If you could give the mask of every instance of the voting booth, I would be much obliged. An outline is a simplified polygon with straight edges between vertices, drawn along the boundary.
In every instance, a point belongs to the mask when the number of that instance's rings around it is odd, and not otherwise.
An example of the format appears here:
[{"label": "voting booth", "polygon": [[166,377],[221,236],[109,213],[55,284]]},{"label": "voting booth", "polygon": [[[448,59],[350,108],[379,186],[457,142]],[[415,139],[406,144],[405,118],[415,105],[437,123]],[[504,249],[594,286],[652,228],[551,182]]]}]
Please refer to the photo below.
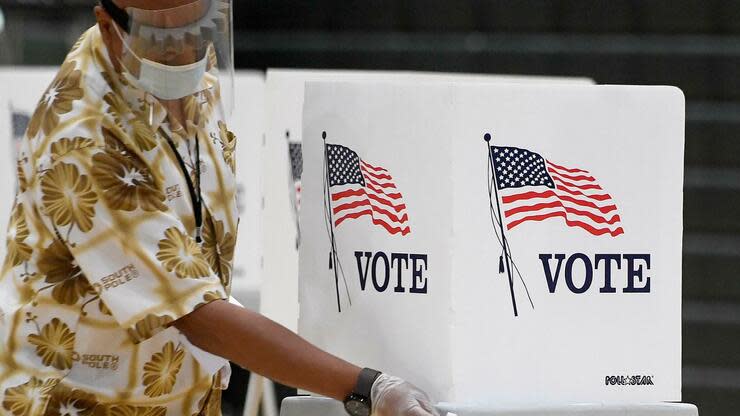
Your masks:
[{"label": "voting booth", "polygon": [[236,71],[234,80],[235,96],[238,97],[228,126],[237,138],[236,159],[236,172],[238,192],[237,199],[240,215],[240,221],[234,257],[234,278],[232,284],[232,295],[250,309],[258,311],[260,306],[260,286],[263,280],[261,264],[262,254],[261,234],[263,219],[262,198],[263,194],[262,179],[263,165],[262,150],[265,114],[264,109],[265,90],[264,73],[255,71]]},{"label": "voting booth", "polygon": [[397,375],[421,387],[437,400],[486,408],[556,407],[588,402],[611,406],[681,401],[681,271],[684,127],[684,96],[676,87],[434,83],[307,82],[304,108],[300,267],[300,334],[323,349],[356,363]]},{"label": "voting booth", "polygon": [[456,82],[476,84],[498,83],[557,84],[569,85],[594,84],[590,78],[505,75],[437,73],[402,71],[300,70],[296,69],[269,69],[266,74],[265,93],[265,107],[266,119],[264,148],[262,153],[264,170],[263,181],[264,212],[262,218],[263,251],[262,266],[261,313],[296,332],[298,323],[298,248],[302,238],[298,222],[301,204],[303,159],[302,159],[304,88],[306,81],[373,81],[416,82]]}]

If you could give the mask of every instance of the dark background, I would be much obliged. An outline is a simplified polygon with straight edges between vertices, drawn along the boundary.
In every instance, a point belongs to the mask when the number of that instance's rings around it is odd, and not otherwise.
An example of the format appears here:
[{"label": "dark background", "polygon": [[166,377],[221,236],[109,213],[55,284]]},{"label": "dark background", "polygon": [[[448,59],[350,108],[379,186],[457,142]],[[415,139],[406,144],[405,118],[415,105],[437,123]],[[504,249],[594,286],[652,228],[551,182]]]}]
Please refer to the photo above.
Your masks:
[{"label": "dark background", "polygon": [[[740,191],[740,1],[714,0],[350,0],[237,0],[235,5],[236,59],[237,68],[262,69],[274,67],[410,70],[573,76],[588,76],[600,83],[663,84],[679,86],[685,93],[687,104],[684,224],[683,383],[684,401],[698,404],[702,416],[736,416],[740,405]],[[0,35],[0,64],[58,65],[75,39],[92,24],[91,1],[32,0],[0,1],[6,20],[5,32]],[[239,406],[243,385],[236,376],[228,405]],[[645,209],[651,209],[650,201],[645,201]]]}]

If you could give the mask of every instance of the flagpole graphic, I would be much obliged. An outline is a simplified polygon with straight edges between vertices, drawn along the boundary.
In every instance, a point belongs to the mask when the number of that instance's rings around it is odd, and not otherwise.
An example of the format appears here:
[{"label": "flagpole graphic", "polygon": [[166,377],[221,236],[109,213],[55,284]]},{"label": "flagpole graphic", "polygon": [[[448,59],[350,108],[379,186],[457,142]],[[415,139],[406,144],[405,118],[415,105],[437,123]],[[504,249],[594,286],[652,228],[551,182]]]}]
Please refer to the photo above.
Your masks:
[{"label": "flagpole graphic", "polygon": [[503,247],[504,255],[503,253],[505,267],[507,272],[514,315],[516,317],[518,316],[518,312],[514,290],[514,283],[511,270],[508,242],[504,230],[498,192],[498,185],[495,173],[496,168],[491,149],[491,135],[487,132],[484,137],[488,151],[492,172],[494,172],[493,177],[494,185],[493,187],[498,217],[497,221],[501,232],[501,244]]},{"label": "flagpole graphic", "polygon": [[323,131],[324,151],[324,205],[326,228],[331,246],[329,266],[333,272],[336,287],[338,308],[341,313],[341,300],[339,286],[339,278],[341,274],[350,307],[352,303],[346,277],[338,252],[335,231],[343,223],[364,223],[379,231],[393,236],[404,237],[411,233],[407,208],[404,198],[389,169],[376,162],[371,163],[361,158],[357,152],[346,146],[335,143],[327,143],[327,134]]},{"label": "flagpole graphic", "polygon": [[325,203],[324,207],[325,211],[325,219],[328,220],[327,230],[330,240],[331,251],[329,257],[329,269],[333,271],[335,284],[338,312],[342,313],[339,285],[339,275],[341,272],[350,307],[352,303],[346,279],[344,275],[338,255],[334,230],[335,229],[332,210],[330,187],[329,166],[328,148],[326,142],[327,136],[326,132],[322,132],[322,137],[324,144],[324,193]]}]

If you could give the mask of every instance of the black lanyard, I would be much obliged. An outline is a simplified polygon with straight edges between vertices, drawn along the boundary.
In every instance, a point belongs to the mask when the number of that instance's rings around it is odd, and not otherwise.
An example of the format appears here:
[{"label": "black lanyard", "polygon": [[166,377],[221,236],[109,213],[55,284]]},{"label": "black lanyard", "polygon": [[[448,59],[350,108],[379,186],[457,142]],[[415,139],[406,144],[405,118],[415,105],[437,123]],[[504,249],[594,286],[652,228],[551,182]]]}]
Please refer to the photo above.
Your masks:
[{"label": "black lanyard", "polygon": [[195,137],[196,147],[196,163],[195,167],[196,177],[196,184],[194,185],[191,177],[187,170],[186,165],[183,159],[169,135],[164,132],[160,131],[166,138],[177,159],[183,174],[185,177],[193,207],[196,226],[196,243],[202,243],[202,224],[203,226],[202,209],[201,180],[200,157],[199,141],[196,133]]}]

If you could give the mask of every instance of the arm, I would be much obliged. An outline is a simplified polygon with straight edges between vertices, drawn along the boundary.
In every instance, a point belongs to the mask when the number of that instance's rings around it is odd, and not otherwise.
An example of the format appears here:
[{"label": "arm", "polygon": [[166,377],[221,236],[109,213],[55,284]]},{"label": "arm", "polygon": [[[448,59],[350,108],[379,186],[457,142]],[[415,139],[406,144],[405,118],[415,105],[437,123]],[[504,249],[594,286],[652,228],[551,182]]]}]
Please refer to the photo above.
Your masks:
[{"label": "arm", "polygon": [[243,367],[284,384],[313,392],[342,401],[352,390],[361,369],[321,350],[306,341],[289,330],[261,315],[219,299],[199,308],[173,324],[196,346],[211,353],[225,358]]}]

